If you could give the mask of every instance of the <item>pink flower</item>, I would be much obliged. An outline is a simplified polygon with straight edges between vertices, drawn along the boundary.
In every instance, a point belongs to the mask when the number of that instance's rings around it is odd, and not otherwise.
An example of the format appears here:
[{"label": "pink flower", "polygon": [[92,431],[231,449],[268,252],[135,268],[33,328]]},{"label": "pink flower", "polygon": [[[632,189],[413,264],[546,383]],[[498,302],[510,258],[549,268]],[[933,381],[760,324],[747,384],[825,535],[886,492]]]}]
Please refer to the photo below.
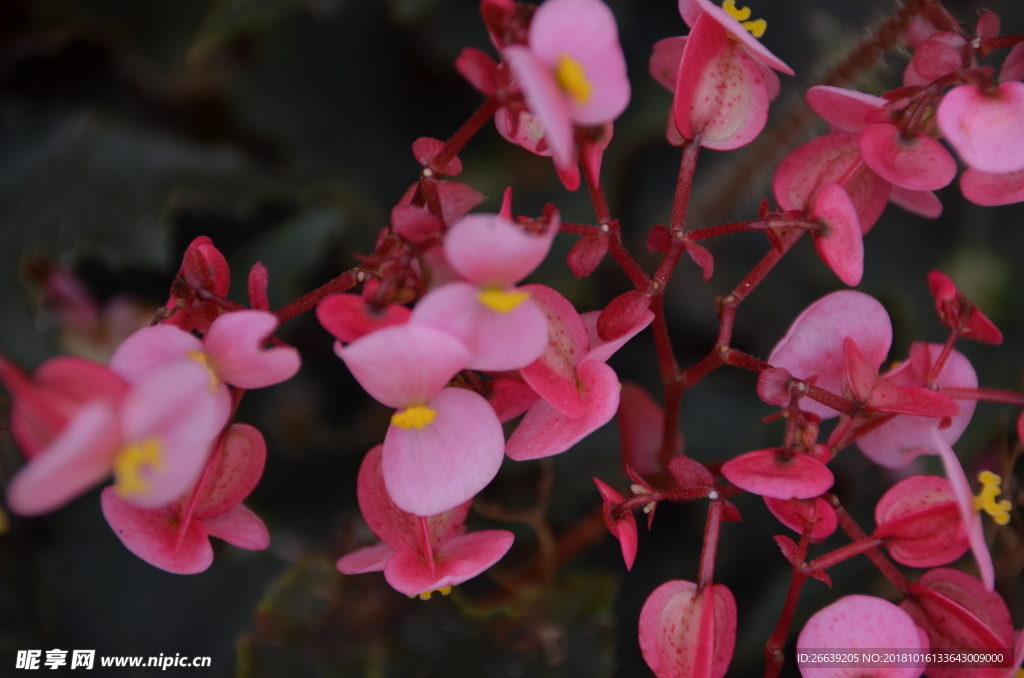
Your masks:
[{"label": "pink flower", "polygon": [[387,582],[401,593],[428,599],[435,589],[446,594],[451,587],[476,576],[494,564],[508,551],[513,541],[512,533],[502,530],[490,530],[466,534],[464,524],[472,501],[467,501],[439,514],[423,517],[402,511],[388,495],[382,470],[383,456],[382,446],[378,445],[369,451],[362,463],[358,477],[357,494],[360,508],[370,529],[382,540],[381,544],[365,548],[342,557],[337,563],[338,570],[348,575],[383,570]]},{"label": "pink flower", "polygon": [[212,322],[220,315],[220,310],[195,296],[182,297],[173,292],[175,285],[183,285],[192,290],[203,290],[223,298],[227,296],[230,285],[230,270],[224,257],[208,236],[200,236],[191,242],[184,254],[182,264],[172,286],[172,292],[166,305],[166,309],[178,309],[161,323],[177,326],[186,331],[196,330],[205,333]]},{"label": "pink flower", "polygon": [[262,474],[266,456],[266,446],[260,431],[246,424],[233,424],[223,435],[192,490],[176,501],[158,508],[140,508],[121,499],[114,488],[108,487],[100,494],[103,514],[113,530],[131,552],[156,567],[175,574],[193,574],[206,570],[213,561],[213,551],[209,541],[209,536],[218,537],[237,547],[252,550],[263,550],[269,546],[269,534],[261,519],[241,503],[256,486]]},{"label": "pink flower", "polygon": [[557,166],[564,177],[576,163],[574,125],[589,127],[601,126],[617,118],[629,103],[630,89],[614,16],[605,4],[597,0],[548,0],[535,11],[529,27],[528,45],[508,44],[501,49],[535,119],[519,119],[514,125],[539,124]]},{"label": "pink flower", "polygon": [[[926,652],[930,647],[923,631],[917,627],[912,617],[892,603],[875,597],[860,595],[847,596],[815,613],[804,626],[797,641],[797,655],[850,651],[877,650],[887,649]],[[918,678],[924,671],[924,663],[914,666],[850,666],[848,662],[831,662],[797,661],[803,678]]]},{"label": "pink flower", "polygon": [[878,526],[874,534],[885,539],[887,548],[894,559],[905,565],[925,568],[948,564],[962,556],[970,547],[966,528],[952,483],[944,478],[925,475],[917,475],[903,480],[888,490],[875,507],[875,519]]},{"label": "pink flower", "polygon": [[936,110],[936,120],[943,133],[965,162],[972,167],[985,172],[1004,174],[1024,169],[1024,83],[1013,81],[1001,84],[989,92],[974,84],[961,85],[947,92]]},{"label": "pink flower", "polygon": [[400,509],[416,515],[429,516],[444,512],[464,503],[485,487],[496,474],[503,458],[504,438],[501,426],[492,408],[483,397],[467,389],[445,387],[455,374],[465,367],[471,353],[458,339],[435,328],[420,324],[410,323],[385,328],[364,336],[345,347],[337,343],[334,349],[367,392],[384,405],[399,409],[393,416],[383,446],[383,475],[389,494]]}]

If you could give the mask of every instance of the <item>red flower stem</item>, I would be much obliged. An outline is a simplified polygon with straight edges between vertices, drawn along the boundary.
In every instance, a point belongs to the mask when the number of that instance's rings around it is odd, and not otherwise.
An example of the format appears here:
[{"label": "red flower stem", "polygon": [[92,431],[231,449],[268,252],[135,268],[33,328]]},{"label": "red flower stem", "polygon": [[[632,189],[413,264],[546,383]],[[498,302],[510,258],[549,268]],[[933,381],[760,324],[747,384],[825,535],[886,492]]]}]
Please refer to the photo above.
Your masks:
[{"label": "red flower stem", "polygon": [[884,544],[884,540],[877,537],[869,536],[841,547],[806,564],[804,568],[809,574],[816,571],[825,570],[856,555],[861,554],[878,547]]},{"label": "red flower stem", "polygon": [[713,581],[715,563],[721,524],[722,501],[715,500],[710,503],[698,578],[698,589],[701,589]]},{"label": "red flower stem", "polygon": [[492,96],[485,101],[453,135],[446,143],[444,147],[435,155],[425,169],[424,174],[429,177],[433,174],[443,174],[449,163],[490,119],[499,107],[497,99]]},{"label": "red flower stem", "polygon": [[314,307],[328,296],[344,292],[350,289],[360,282],[359,274],[364,273],[361,267],[357,267],[342,274],[336,278],[282,307],[274,312],[281,324]]},{"label": "red flower stem", "polygon": [[591,237],[598,237],[601,233],[599,227],[590,225],[562,221],[560,224],[560,232]]},{"label": "red flower stem", "polygon": [[1024,393],[988,388],[942,388],[941,393],[952,399],[975,400],[1004,403],[1021,406],[1024,406]]},{"label": "red flower stem", "polygon": [[706,488],[696,488],[688,490],[683,489],[673,490],[655,490],[646,494],[638,494],[615,505],[612,510],[613,517],[621,518],[626,513],[654,502],[669,501],[677,503],[690,502],[707,497],[710,490]]},{"label": "red flower stem", "polygon": [[733,233],[753,231],[763,231],[764,227],[765,221],[761,219],[756,220],[735,222],[697,229],[692,230],[687,233],[687,237],[691,242]]},{"label": "red flower stem", "polygon": [[[806,390],[805,395],[813,400],[852,417],[863,413],[863,408],[859,403],[833,393],[815,385],[805,383]],[[723,352],[723,359],[726,364],[758,372],[771,368],[770,364],[754,357],[734,349],[726,348]]]},{"label": "red flower stem", "polygon": [[622,243],[621,230],[618,219],[612,219],[606,195],[599,177],[593,176],[587,163],[581,163],[583,174],[599,225],[598,229],[599,233],[606,233],[609,238],[609,252],[639,291],[646,292],[651,284],[650,278],[643,270]]},{"label": "red flower stem", "polygon": [[934,387],[937,379],[942,372],[949,357],[960,335],[959,330],[952,329],[943,347],[942,351],[929,370],[927,377],[927,381],[928,385]]},{"label": "red flower stem", "polygon": [[221,297],[203,288],[194,289],[194,297],[204,302],[227,311],[248,310],[248,307],[238,303]]},{"label": "red flower stem", "polygon": [[[871,561],[892,584],[905,596],[910,596],[910,582],[885,556],[877,547],[864,552]],[[849,537],[855,542],[865,540],[867,536],[857,523],[842,506],[838,498],[831,494],[826,494],[822,497],[830,502],[836,513],[839,524]]]},{"label": "red flower stem", "polygon": [[430,533],[427,518],[419,515],[420,531],[420,535],[422,554],[428,565],[432,576],[435,572],[435,562],[430,541]]},{"label": "red flower stem", "polygon": [[[792,573],[791,581],[784,606],[776,626],[765,647],[765,678],[777,678],[780,674],[784,659],[783,649],[793,620],[802,588],[809,575],[794,566]],[[804,529],[798,547],[797,557],[799,562],[803,562],[806,557],[813,525],[807,524]]]}]

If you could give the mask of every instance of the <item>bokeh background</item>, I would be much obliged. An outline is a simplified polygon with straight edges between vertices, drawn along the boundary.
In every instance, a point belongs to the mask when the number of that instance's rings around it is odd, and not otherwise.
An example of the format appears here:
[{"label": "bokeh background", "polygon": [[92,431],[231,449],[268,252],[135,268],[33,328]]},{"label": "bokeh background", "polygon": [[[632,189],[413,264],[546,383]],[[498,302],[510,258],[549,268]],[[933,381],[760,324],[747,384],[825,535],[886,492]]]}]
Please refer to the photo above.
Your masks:
[{"label": "bokeh background", "polygon": [[[244,276],[256,260],[269,266],[271,306],[279,307],[355,264],[354,253],[367,252],[397,199],[418,175],[410,145],[418,136],[448,137],[482,100],[451,66],[463,46],[492,50],[472,0],[0,0],[0,352],[29,368],[62,351],[104,359],[126,332],[146,322],[164,301],[185,247],[196,235],[209,235],[232,263],[234,300],[245,301]],[[270,453],[264,478],[248,503],[271,528],[272,547],[256,554],[215,542],[216,560],[207,573],[186,577],[165,574],[131,555],[105,525],[96,490],[50,516],[29,520],[7,516],[0,542],[0,675],[12,675],[17,649],[96,649],[100,655],[211,655],[214,667],[180,674],[248,677],[649,676],[635,639],[639,610],[650,591],[669,579],[695,579],[705,506],[660,507],[652,533],[642,531],[637,564],[629,574],[600,521],[593,475],[623,488],[614,422],[551,462],[508,463],[484,496],[493,518],[472,517],[473,526],[513,529],[517,545],[491,573],[430,601],[408,600],[390,589],[379,574],[343,578],[332,565],[341,554],[372,541],[355,504],[355,474],[364,452],[382,439],[390,413],[365,395],[331,351],[332,338],[307,313],[278,332],[303,353],[304,370],[291,382],[247,395],[238,417],[265,432]],[[1024,367],[1024,209],[982,208],[964,202],[955,185],[940,192],[946,213],[933,222],[890,208],[867,238],[863,290],[884,302],[896,328],[891,360],[903,359],[911,340],[944,341],[924,278],[934,267],[949,273],[1005,332],[1004,346],[961,345],[987,386],[1020,390]],[[794,68],[763,137],[749,150],[701,156],[691,226],[752,217],[781,155],[825,128],[801,108],[801,92],[827,74],[895,6],[886,0],[777,0],[752,7],[770,23],[764,43]],[[646,74],[652,43],[686,31],[672,0],[608,0],[619,22],[634,94],[604,161],[604,180],[630,249],[650,270],[655,263],[642,244],[651,225],[668,221],[679,156],[663,137],[670,96]],[[763,648],[784,599],[790,571],[770,537],[783,531],[756,497],[738,498],[744,522],[724,526],[717,573],[739,602],[739,637],[730,676],[760,676]],[[715,462],[778,442],[781,428],[759,421],[773,411],[755,396],[753,375],[723,368],[690,392],[683,403],[686,451],[700,461]],[[534,215],[552,201],[570,221],[594,222],[586,192],[566,193],[548,161],[505,143],[489,125],[462,154],[465,181],[490,197],[480,208],[495,210],[505,185],[514,186],[516,213]],[[712,242],[716,274],[706,285],[689,261],[681,262],[666,301],[676,350],[684,366],[697,360],[715,343],[715,296],[726,293],[768,248],[760,235],[739,234]],[[841,285],[803,241],[740,310],[734,345],[763,358],[804,306]],[[531,278],[564,292],[581,311],[598,309],[629,285],[610,259],[588,279],[576,281],[563,262],[574,239],[560,235],[548,263]],[[1014,408],[983,404],[957,448],[966,463],[1012,464]],[[837,492],[870,530],[872,504],[894,480],[850,448],[836,461]],[[1019,628],[1024,622],[1024,528],[1019,511],[1011,524],[990,534],[1003,593]],[[833,568],[833,591],[812,580],[804,590],[795,629],[815,610],[848,592],[895,594],[862,557]],[[622,379],[640,383],[660,397],[653,345],[646,331],[610,361]],[[546,524],[558,540],[562,567],[546,580],[535,570],[538,536],[526,523],[500,521],[533,508],[547,500]],[[954,1],[946,6],[971,25],[982,5],[1002,16],[1004,34],[1024,32],[1024,8],[1017,0]],[[908,54],[896,49],[848,84],[875,93],[897,86]],[[0,437],[0,479],[7,480],[22,462],[8,435]],[[55,280],[93,299],[92,313],[60,303]],[[1018,463],[1013,500],[1020,505],[1022,471]],[[117,669],[116,676],[153,675],[153,671]]]}]

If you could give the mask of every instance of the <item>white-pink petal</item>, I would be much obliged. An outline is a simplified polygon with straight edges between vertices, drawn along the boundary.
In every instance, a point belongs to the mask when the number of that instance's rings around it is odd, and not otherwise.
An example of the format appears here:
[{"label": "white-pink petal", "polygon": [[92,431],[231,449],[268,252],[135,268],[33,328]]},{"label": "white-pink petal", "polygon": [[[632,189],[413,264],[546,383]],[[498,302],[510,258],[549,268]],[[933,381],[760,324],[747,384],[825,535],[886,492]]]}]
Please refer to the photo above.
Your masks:
[{"label": "white-pink petal", "polygon": [[122,377],[131,384],[136,384],[155,368],[172,361],[186,358],[189,351],[203,352],[203,344],[199,338],[172,325],[161,324],[139,329],[123,341],[115,351],[109,363],[110,370]]},{"label": "white-pink petal", "polygon": [[301,361],[297,350],[289,346],[264,349],[266,340],[279,324],[278,318],[269,312],[253,310],[242,310],[223,314],[213,322],[203,341],[204,350],[208,353],[218,376],[231,385],[246,389],[260,388],[285,381],[296,374],[300,366]]},{"label": "white-pink petal", "polygon": [[544,233],[529,233],[521,226],[495,214],[471,214],[460,220],[450,228],[445,237],[444,248],[446,258],[452,267],[467,280],[477,285],[504,289],[520,281],[536,269],[544,260],[559,229],[559,219],[554,218]]},{"label": "white-pink petal", "polygon": [[521,45],[508,45],[502,51],[503,58],[510,66],[523,92],[531,111],[537,116],[545,131],[545,136],[556,164],[563,168],[571,166],[575,161],[575,146],[573,126],[568,101],[556,82],[547,65],[530,49]]}]

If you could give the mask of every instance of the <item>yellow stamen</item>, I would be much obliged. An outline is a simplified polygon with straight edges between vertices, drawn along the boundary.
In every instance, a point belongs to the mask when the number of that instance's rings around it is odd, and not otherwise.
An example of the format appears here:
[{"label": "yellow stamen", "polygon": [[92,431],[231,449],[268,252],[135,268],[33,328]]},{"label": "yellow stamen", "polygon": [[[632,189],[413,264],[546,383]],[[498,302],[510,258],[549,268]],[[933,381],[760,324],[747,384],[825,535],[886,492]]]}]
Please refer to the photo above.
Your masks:
[{"label": "yellow stamen", "polygon": [[212,361],[209,355],[203,351],[195,350],[190,350],[185,353],[188,358],[196,362],[205,369],[209,377],[209,391],[216,392],[219,385],[219,379],[212,365]]},{"label": "yellow stamen", "polygon": [[[430,600],[432,595],[435,591],[440,593],[444,596],[447,596],[451,591],[451,586],[446,586],[439,589],[428,591],[423,592],[418,594],[419,600]],[[416,596],[410,595],[409,597],[412,598]]]},{"label": "yellow stamen", "polygon": [[139,443],[135,443],[124,447],[119,451],[114,464],[114,473],[116,478],[115,491],[121,497],[144,494],[148,491],[149,487],[147,480],[139,473],[144,465],[155,471],[161,471],[164,466],[164,459],[160,442],[155,438],[151,438]]},{"label": "yellow stamen", "polygon": [[585,104],[590,100],[592,86],[586,75],[583,65],[571,56],[563,53],[559,56],[555,72],[555,78],[562,89],[570,95],[577,104]]},{"label": "yellow stamen", "polygon": [[397,412],[392,416],[391,420],[394,425],[406,430],[414,428],[420,430],[433,422],[437,414],[437,412],[426,406],[413,406]]},{"label": "yellow stamen", "polygon": [[748,20],[751,15],[751,10],[748,6],[741,9],[736,7],[735,0],[725,0],[722,7],[730,16],[741,22],[741,26],[749,32],[756,38],[762,38],[767,28],[767,23],[765,19],[752,20]]},{"label": "yellow stamen", "polygon": [[1004,500],[997,502],[996,499],[1001,491],[1001,477],[989,471],[983,471],[978,477],[983,486],[981,493],[974,498],[975,510],[987,512],[998,525],[1006,525],[1010,520],[1009,512],[1012,507],[1011,502]]},{"label": "yellow stamen", "polygon": [[495,311],[502,313],[508,313],[514,310],[530,297],[530,293],[517,290],[507,291],[496,288],[485,288],[479,293],[478,298],[481,303]]}]

